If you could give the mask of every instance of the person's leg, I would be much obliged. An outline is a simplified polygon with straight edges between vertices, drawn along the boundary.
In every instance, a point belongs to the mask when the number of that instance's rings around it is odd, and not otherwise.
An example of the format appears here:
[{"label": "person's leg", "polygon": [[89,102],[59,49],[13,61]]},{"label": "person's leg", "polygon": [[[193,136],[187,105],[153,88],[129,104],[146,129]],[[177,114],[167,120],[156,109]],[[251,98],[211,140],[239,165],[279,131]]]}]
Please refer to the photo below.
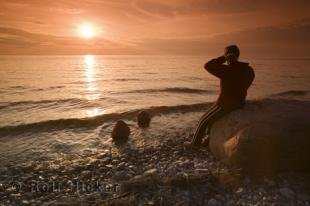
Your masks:
[{"label": "person's leg", "polygon": [[203,115],[198,124],[197,128],[193,137],[191,143],[196,146],[200,145],[205,134],[207,127],[209,127],[209,123],[211,123],[211,120],[215,120],[218,117],[222,116],[223,111],[221,107],[216,105],[210,109],[205,115]]},{"label": "person's leg", "polygon": [[208,109],[205,113],[205,114],[202,115],[198,122],[198,127],[199,125],[206,117],[207,116],[215,109],[219,106],[215,104],[214,104],[209,108]]},{"label": "person's leg", "polygon": [[229,113],[227,112],[223,111],[225,110],[220,110],[222,111],[218,112],[210,117],[207,124],[206,135],[207,137],[203,143],[203,145],[208,146],[209,144],[210,139],[209,135],[212,127],[214,123],[227,114]]}]

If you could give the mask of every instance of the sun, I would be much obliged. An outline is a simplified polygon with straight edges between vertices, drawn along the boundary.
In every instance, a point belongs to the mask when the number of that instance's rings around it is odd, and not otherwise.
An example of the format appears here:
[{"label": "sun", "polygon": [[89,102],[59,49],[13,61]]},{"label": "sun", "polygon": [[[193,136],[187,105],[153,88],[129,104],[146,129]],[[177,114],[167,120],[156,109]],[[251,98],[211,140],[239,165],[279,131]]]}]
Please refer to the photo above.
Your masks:
[{"label": "sun", "polygon": [[86,39],[90,39],[95,37],[98,34],[97,31],[96,27],[93,24],[89,23],[83,23],[85,24],[81,24],[78,28],[78,34],[82,37]]}]

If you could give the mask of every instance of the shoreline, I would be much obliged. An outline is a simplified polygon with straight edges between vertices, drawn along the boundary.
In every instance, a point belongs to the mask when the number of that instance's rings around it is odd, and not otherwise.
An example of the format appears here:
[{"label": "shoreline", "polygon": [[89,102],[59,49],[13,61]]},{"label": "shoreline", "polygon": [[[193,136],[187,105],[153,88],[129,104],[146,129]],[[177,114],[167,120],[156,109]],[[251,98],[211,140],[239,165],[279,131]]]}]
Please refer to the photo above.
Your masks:
[{"label": "shoreline", "polygon": [[[189,130],[193,130],[198,119],[208,104],[200,104],[193,108],[185,106],[182,111],[176,110],[172,111],[167,107],[162,107],[157,115],[153,116],[150,128],[142,130],[138,127],[135,120],[136,112],[126,114],[123,118],[130,127],[131,133],[128,143],[121,147],[111,144],[110,134],[115,121],[111,120],[103,123],[94,130],[92,126],[87,130],[78,130],[70,128],[75,133],[59,133],[74,138],[74,143],[82,146],[69,145],[65,142],[52,142],[56,139],[46,139],[53,143],[52,148],[40,156],[34,156],[39,153],[22,153],[31,161],[12,162],[8,161],[0,170],[0,202],[4,205],[194,205],[240,205],[310,205],[310,174],[286,173],[279,174],[272,177],[263,177],[255,179],[245,175],[239,170],[232,170],[216,160],[208,148],[202,148],[198,150],[186,150],[182,143],[187,140]],[[67,152],[55,159],[44,158],[44,155],[60,154],[63,152]],[[71,146],[78,152],[74,157],[70,159]],[[97,150],[87,152],[92,147]],[[11,154],[7,157],[17,157]]]},{"label": "shoreline", "polygon": [[[184,139],[180,138],[176,140],[168,139],[155,147],[142,150],[129,148],[113,149],[104,153],[81,157],[81,159],[70,162],[50,162],[50,169],[43,164],[34,164],[29,166],[21,167],[12,166],[1,172],[0,176],[1,182],[0,198],[4,205],[18,204],[23,205],[55,205],[59,204],[64,205],[76,204],[91,205],[190,205],[194,203],[198,205],[281,205],[306,205],[310,203],[309,186],[310,175],[288,174],[280,174],[272,178],[262,178],[257,181],[229,169],[215,160],[208,149],[204,148],[198,151],[185,150],[182,145]],[[58,188],[60,183],[69,184],[74,185],[74,181],[82,183],[78,186]],[[21,183],[22,187],[19,191],[5,186],[12,185],[12,183]],[[99,189],[95,185],[99,181]],[[118,152],[112,150],[119,150]]]}]

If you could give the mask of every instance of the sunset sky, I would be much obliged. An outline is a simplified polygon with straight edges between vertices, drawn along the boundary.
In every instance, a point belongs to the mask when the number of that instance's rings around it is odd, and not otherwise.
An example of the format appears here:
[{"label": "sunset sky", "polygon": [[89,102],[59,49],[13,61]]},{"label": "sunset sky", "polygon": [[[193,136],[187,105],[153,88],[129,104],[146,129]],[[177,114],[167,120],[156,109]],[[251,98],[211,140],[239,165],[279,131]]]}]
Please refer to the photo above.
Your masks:
[{"label": "sunset sky", "polygon": [[[243,52],[249,56],[276,57],[309,57],[310,51],[310,0],[261,0],[255,1],[243,0],[97,0],[0,0],[0,54],[158,54],[213,55],[220,53],[227,44],[239,44]],[[82,26],[87,24],[93,27],[91,33]],[[89,34],[85,39],[85,32]]]}]

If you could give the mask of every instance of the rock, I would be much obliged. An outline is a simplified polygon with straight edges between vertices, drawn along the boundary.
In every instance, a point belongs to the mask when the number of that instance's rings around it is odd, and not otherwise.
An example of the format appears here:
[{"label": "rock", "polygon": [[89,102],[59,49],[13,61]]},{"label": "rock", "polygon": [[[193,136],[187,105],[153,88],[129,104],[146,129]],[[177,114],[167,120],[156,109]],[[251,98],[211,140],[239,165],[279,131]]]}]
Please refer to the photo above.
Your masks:
[{"label": "rock", "polygon": [[127,180],[131,178],[131,175],[130,175],[123,171],[119,171],[115,173],[112,178],[117,181],[122,181]]},{"label": "rock", "polygon": [[113,165],[112,164],[108,164],[104,166],[108,168],[113,168]]},{"label": "rock", "polygon": [[137,117],[138,126],[142,128],[146,128],[149,127],[151,119],[151,115],[146,111],[143,111],[139,112],[139,113]]},{"label": "rock", "polygon": [[217,206],[218,204],[217,200],[213,198],[212,198],[208,200],[208,204],[206,205],[211,206]]},{"label": "rock", "polygon": [[280,194],[286,198],[290,199],[294,198],[295,194],[291,189],[287,188],[280,188],[279,190]]},{"label": "rock", "polygon": [[268,186],[272,187],[276,186],[276,182],[275,181],[266,179],[265,181],[268,185]]},{"label": "rock", "polygon": [[219,201],[224,202],[225,201],[225,197],[219,194],[217,194],[216,196],[215,194],[215,199],[217,199]]},{"label": "rock", "polygon": [[105,164],[111,161],[111,158],[109,157],[105,157],[100,161],[104,164]]},{"label": "rock", "polygon": [[120,162],[122,163],[119,163],[117,167],[121,169],[122,168],[124,167],[126,163],[124,162]]},{"label": "rock", "polygon": [[114,127],[112,133],[112,137],[113,141],[117,144],[121,144],[127,141],[130,134],[130,129],[126,123],[124,121],[120,120],[119,120]]},{"label": "rock", "polygon": [[120,193],[123,194],[128,192],[132,192],[136,193],[137,192],[154,191],[158,191],[159,187],[161,183],[159,177],[156,175],[148,174],[144,174],[142,175],[138,175],[126,181],[123,181],[121,184],[120,189]]},{"label": "rock", "polygon": [[29,205],[31,203],[27,200],[23,200],[22,203],[25,205]]},{"label": "rock", "polygon": [[235,201],[233,200],[230,200],[227,202],[226,203],[227,206],[232,206],[236,205]]},{"label": "rock", "polygon": [[273,174],[279,171],[310,171],[310,164],[308,164],[308,158],[310,155],[310,137],[310,102],[302,101],[279,99],[265,99],[263,100],[249,102],[243,109],[234,111],[217,121],[212,127],[210,134],[210,150],[218,159],[227,164],[237,168],[242,168],[244,172],[257,175]]},{"label": "rock", "polygon": [[310,195],[304,194],[297,194],[297,198],[302,201],[304,202],[309,201],[310,201]]},{"label": "rock", "polygon": [[242,194],[244,191],[245,190],[241,187],[239,187],[236,192],[236,194]]},{"label": "rock", "polygon": [[158,172],[159,171],[155,168],[151,169],[150,169],[144,172],[144,174],[154,174]]}]

